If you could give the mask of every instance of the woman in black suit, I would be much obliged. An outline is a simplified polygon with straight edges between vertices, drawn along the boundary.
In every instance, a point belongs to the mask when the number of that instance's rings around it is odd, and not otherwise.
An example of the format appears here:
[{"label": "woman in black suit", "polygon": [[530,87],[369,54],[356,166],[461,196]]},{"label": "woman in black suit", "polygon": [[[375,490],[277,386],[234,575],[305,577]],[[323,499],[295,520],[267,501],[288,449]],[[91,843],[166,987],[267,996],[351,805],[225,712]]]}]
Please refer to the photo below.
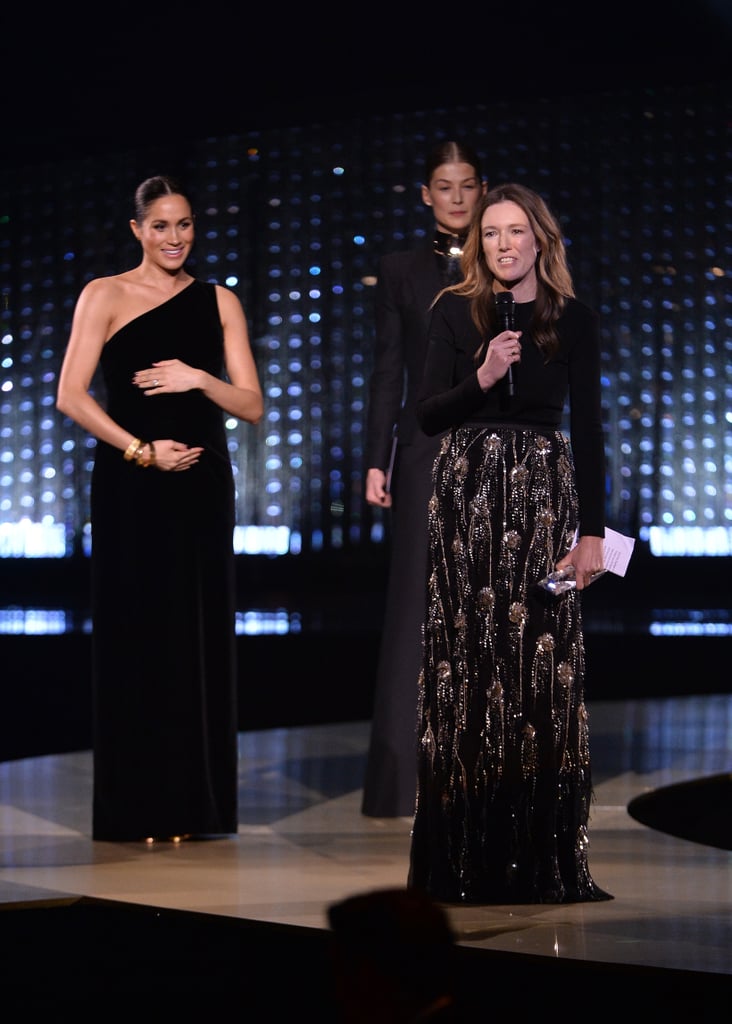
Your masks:
[{"label": "woman in black suit", "polygon": [[427,548],[427,505],[432,489],[432,466],[442,437],[427,437],[416,423],[416,392],[422,379],[431,302],[440,289],[459,278],[462,247],[473,212],[485,188],[478,156],[468,147],[452,140],[440,143],[427,158],[421,194],[424,204],[432,209],[435,228],[427,241],[415,249],[388,254],[380,261],[375,308],[376,337],[367,426],[366,499],[373,506],[391,509],[391,550],[384,622],[375,683],[373,715],[362,802],[362,814],[373,817],[400,817],[414,814],[416,789],[416,731],[418,683],[425,602],[425,579]]}]

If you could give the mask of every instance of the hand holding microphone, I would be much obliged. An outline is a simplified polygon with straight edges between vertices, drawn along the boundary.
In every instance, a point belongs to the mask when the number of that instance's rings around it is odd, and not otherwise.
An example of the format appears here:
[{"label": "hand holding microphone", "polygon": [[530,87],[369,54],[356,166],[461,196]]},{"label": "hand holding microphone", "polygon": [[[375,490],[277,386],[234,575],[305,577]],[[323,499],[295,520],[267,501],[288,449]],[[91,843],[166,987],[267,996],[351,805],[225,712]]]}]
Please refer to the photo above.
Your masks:
[{"label": "hand holding microphone", "polygon": [[[495,299],[499,325],[502,331],[511,330],[515,330],[515,303],[513,294],[509,290],[496,293]],[[512,366],[513,365],[509,364],[506,376],[508,393],[509,397],[515,396],[515,387]]]}]

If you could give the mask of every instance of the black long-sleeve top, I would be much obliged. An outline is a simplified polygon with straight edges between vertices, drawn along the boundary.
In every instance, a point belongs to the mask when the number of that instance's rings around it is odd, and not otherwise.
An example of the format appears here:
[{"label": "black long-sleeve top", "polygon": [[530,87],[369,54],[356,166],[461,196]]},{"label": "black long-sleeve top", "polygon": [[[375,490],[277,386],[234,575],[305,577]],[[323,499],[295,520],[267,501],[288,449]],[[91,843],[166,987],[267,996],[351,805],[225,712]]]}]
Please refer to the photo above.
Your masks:
[{"label": "black long-sleeve top", "polygon": [[484,393],[479,384],[474,356],[482,340],[470,314],[468,298],[447,293],[438,300],[431,314],[426,362],[416,408],[417,419],[426,434],[433,435],[468,422],[498,424],[502,422],[542,430],[559,430],[565,405],[569,399],[569,422],[579,506],[581,535],[604,536],[605,518],[605,444],[601,406],[600,330],[598,314],[576,299],[570,299],[558,323],[559,351],[549,362],[532,340],[528,329],[534,303],[515,303],[516,329],[521,331],[521,362],[513,365],[514,395],[508,398],[505,378]]}]

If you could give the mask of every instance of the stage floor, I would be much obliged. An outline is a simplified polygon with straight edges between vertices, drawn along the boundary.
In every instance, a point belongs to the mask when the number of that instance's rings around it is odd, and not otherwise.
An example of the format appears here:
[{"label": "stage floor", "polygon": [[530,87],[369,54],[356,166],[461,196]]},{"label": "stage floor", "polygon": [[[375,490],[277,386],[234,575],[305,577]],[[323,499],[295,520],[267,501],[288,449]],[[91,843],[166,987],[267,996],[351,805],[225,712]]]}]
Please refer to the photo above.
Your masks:
[{"label": "stage floor", "polygon": [[[405,885],[411,820],[369,819],[360,814],[361,785],[368,739],[368,721],[240,733],[239,832],[236,837],[179,844],[112,844],[90,840],[92,763],[89,750],[22,759],[0,764],[0,931],[9,920],[1,911],[65,905],[80,898],[321,931],[326,930],[328,905],[354,893]],[[590,825],[590,867],[595,880],[616,898],[599,904],[447,907],[460,946],[556,960],[639,967],[707,975],[710,982],[732,976],[732,855],[717,837],[730,834],[730,802],[712,793],[719,806],[703,809],[707,781],[725,782],[732,767],[732,695],[598,702],[589,706],[596,799]],[[679,809],[670,831],[648,826],[628,811],[630,802],[691,782],[696,788],[690,817],[687,800],[669,801]],[[703,841],[687,837],[709,815],[722,826]]]}]

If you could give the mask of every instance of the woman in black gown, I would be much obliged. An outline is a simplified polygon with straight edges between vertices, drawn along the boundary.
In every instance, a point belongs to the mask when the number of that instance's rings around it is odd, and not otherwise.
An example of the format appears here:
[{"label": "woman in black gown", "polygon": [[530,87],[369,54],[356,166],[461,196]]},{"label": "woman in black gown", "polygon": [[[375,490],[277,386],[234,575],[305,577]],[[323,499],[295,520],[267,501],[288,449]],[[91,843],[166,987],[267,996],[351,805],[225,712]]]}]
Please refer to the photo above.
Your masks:
[{"label": "woman in black gown", "polygon": [[[237,679],[235,653],[234,488],[222,413],[255,425],[263,415],[263,399],[242,306],[231,290],[195,279],[183,268],[194,241],[194,217],[188,200],[176,183],[158,175],[137,188],[132,230],[142,247],[141,263],[129,272],[89,281],[79,297],[58,386],[57,407],[96,438],[91,501],[92,557],[94,797],[92,835],[97,840],[132,841],[225,835],[237,832]],[[106,400],[95,399],[91,381],[100,366]]]},{"label": "woman in black gown", "polygon": [[369,504],[390,510],[390,558],[384,622],[376,674],[373,713],[362,800],[362,813],[372,817],[413,817],[416,791],[416,716],[424,600],[423,584],[427,552],[427,504],[431,491],[431,471],[441,438],[427,436],[420,428],[415,415],[416,394],[422,376],[431,302],[441,288],[459,278],[462,246],[473,211],[484,188],[478,155],[464,144],[450,140],[439,143],[428,155],[420,198],[433,214],[433,228],[425,242],[416,248],[386,255],[379,266],[375,305],[376,338],[367,425],[367,474],[365,496]]},{"label": "woman in black gown", "polygon": [[[540,196],[519,184],[490,189],[477,206],[462,258],[465,281],[442,293],[434,305],[417,416],[428,435],[447,430],[435,463],[429,513],[429,553],[418,759],[418,798],[412,838],[409,884],[442,901],[464,903],[559,903],[610,899],[592,880],[587,860],[588,824],[592,791],[584,687],[585,665],[580,593],[603,565],[605,458],[601,406],[599,318],[575,297],[560,226]],[[558,598],[536,585],[550,570],[575,566],[576,589]],[[497,295],[515,300],[515,328],[497,319]],[[570,410],[570,438],[559,430],[566,399]]]}]

